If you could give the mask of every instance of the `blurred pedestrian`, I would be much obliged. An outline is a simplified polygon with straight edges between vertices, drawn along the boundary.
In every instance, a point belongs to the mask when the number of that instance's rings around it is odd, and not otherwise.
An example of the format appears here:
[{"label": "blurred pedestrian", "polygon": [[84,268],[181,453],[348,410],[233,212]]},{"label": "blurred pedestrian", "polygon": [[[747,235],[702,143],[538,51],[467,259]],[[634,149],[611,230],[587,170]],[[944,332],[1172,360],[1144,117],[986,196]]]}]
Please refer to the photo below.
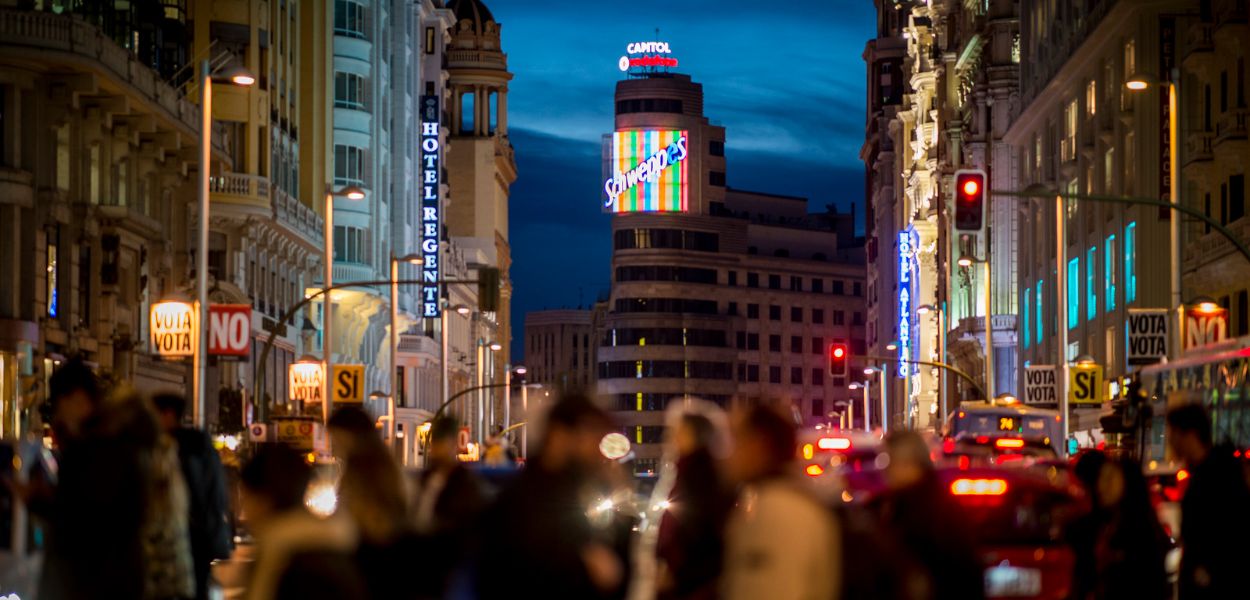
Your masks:
[{"label": "blurred pedestrian", "polygon": [[475,522],[486,505],[485,487],[479,476],[458,459],[460,426],[456,418],[443,416],[431,423],[426,450],[427,468],[420,473],[417,479],[414,520],[417,532],[425,538],[429,547],[439,549],[428,554],[427,564],[432,568],[426,582],[426,593],[431,597],[442,597],[448,588],[453,572],[464,565],[472,547]]},{"label": "blurred pedestrian", "polygon": [[832,511],[826,509],[798,478],[795,456],[797,451],[794,424],[785,416],[770,407],[756,406],[735,418],[733,429],[734,444],[729,463],[728,475],[743,486],[727,525],[721,594],[728,600],[768,599],[773,600],[809,600],[837,598],[840,585],[841,545],[839,526]]},{"label": "blurred pedestrian", "polygon": [[1096,548],[1101,529],[1108,519],[1105,503],[1099,499],[1099,481],[1102,475],[1102,470],[1109,460],[1103,451],[1091,450],[1083,453],[1078,457],[1073,468],[1073,473],[1088,503],[1087,510],[1067,525],[1065,533],[1066,540],[1072,549],[1074,554],[1072,593],[1071,597],[1075,600],[1086,600],[1093,595],[1098,584],[1098,567],[1096,555]]},{"label": "blurred pedestrian", "polygon": [[482,544],[477,572],[477,590],[479,598],[538,597],[592,599],[617,595],[623,583],[622,565],[611,548],[611,537],[593,526],[587,514],[602,502],[604,459],[599,450],[600,439],[612,428],[609,415],[582,395],[567,395],[554,404],[548,413],[539,451],[518,479],[501,493],[484,516],[483,531],[488,533]]},{"label": "blurred pedestrian", "polygon": [[283,445],[262,445],[240,472],[242,505],[245,521],[256,541],[255,556],[245,596],[246,600],[315,600],[366,597],[366,588],[353,558],[358,536],[349,518],[337,515],[324,519],[316,518],[305,508],[305,496],[311,477],[311,468],[302,455]]},{"label": "blurred pedestrian", "polygon": [[886,449],[889,460],[884,473],[887,489],[874,504],[886,534],[891,536],[899,550],[906,554],[904,561],[917,566],[920,570],[911,570],[904,593],[910,597],[920,596],[936,600],[957,599],[962,600],[983,598],[984,592],[983,566],[977,553],[968,521],[938,480],[925,440],[913,431],[898,431],[886,437]]},{"label": "blurred pedestrian", "polygon": [[49,387],[53,433],[59,456],[54,487],[23,491],[33,511],[48,521],[48,536],[38,597],[47,600],[71,600],[93,598],[143,598],[148,597],[145,549],[147,516],[152,497],[148,490],[154,478],[148,465],[159,434],[154,418],[144,419],[142,411],[133,410],[129,398],[106,398],[102,383],[85,363],[71,359],[52,374]]},{"label": "blurred pedestrian", "polygon": [[723,563],[724,545],[724,526],[732,505],[732,497],[727,491],[712,450],[717,432],[711,420],[702,414],[683,413],[670,433],[671,452],[675,457],[675,477],[672,489],[664,503],[656,549],[657,560],[657,597],[661,599],[712,599],[717,597],[716,587]]},{"label": "blurred pedestrian", "polygon": [[357,527],[360,538],[356,554],[356,562],[367,586],[369,599],[398,599],[423,597],[418,581],[426,578],[414,578],[412,569],[417,566],[424,571],[429,568],[420,553],[422,544],[411,524],[408,495],[400,468],[386,447],[380,445],[357,447],[345,464],[339,488],[340,505]]},{"label": "blurred pedestrian", "polygon": [[1093,553],[1097,572],[1096,584],[1092,598],[1099,600],[1160,600],[1171,597],[1164,566],[1168,540],[1151,503],[1147,486],[1139,464],[1128,459],[1108,460],[1101,466],[1097,486],[1097,500],[1103,520],[1097,534]]},{"label": "blurred pedestrian", "polygon": [[336,408],[327,423],[331,453],[341,464],[345,464],[356,451],[372,452],[385,445],[375,421],[360,407],[348,405]]},{"label": "blurred pedestrian", "polygon": [[1206,411],[1200,404],[1184,404],[1171,409],[1167,415],[1167,440],[1173,451],[1185,464],[1189,472],[1186,489],[1182,499],[1180,531],[1183,548],[1179,581],[1181,600],[1239,597],[1244,592],[1246,564],[1250,563],[1250,547],[1241,541],[1250,539],[1250,495],[1242,465],[1226,447],[1213,447],[1211,423]]},{"label": "blurred pedestrian", "polygon": [[156,394],[152,399],[158,413],[163,430],[175,440],[182,474],[189,494],[189,529],[196,585],[194,597],[198,600],[207,599],[212,560],[229,558],[233,547],[230,504],[227,493],[225,475],[221,460],[207,432],[183,425],[187,400],[180,394]]}]

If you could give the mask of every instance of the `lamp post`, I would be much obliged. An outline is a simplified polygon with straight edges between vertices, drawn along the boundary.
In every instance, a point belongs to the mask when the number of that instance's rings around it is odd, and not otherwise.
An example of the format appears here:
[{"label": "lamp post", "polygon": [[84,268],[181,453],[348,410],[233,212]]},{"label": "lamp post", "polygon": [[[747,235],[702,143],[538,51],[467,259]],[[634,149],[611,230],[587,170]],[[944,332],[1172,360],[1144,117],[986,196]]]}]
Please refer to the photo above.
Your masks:
[{"label": "lamp post", "polygon": [[[206,425],[205,405],[208,344],[208,289],[207,285],[209,224],[210,216],[210,181],[212,105],[212,91],[213,73],[208,59],[203,59],[200,65],[201,117],[199,160],[198,195],[199,206],[198,249],[196,258],[198,339],[193,358],[193,385],[194,389],[193,420],[195,427],[203,429]],[[235,85],[249,86],[255,83],[255,78],[244,68],[237,66],[217,75]]]},{"label": "lamp post", "polygon": [[[334,227],[333,222],[334,200],[337,195],[355,201],[364,200],[365,192],[357,186],[349,186],[335,191],[332,187],[327,187],[324,199],[324,253],[323,257],[324,267],[324,286],[329,289],[333,284]],[[326,378],[323,405],[323,422],[327,422],[330,414],[333,371],[332,300],[333,291],[327,291],[323,300],[323,359],[325,364]]]},{"label": "lamp post", "polygon": [[522,377],[526,374],[527,370],[523,365],[509,365],[507,368],[506,379],[505,394],[503,411],[504,415],[503,420],[504,429],[511,428],[511,386],[513,373]]},{"label": "lamp post", "polygon": [[991,305],[992,301],[992,292],[990,282],[990,260],[977,260],[963,255],[957,262],[960,267],[967,268],[976,263],[983,264],[985,312],[984,322],[985,338],[984,360],[985,378],[985,391],[987,400],[994,397],[994,371]]},{"label": "lamp post", "polygon": [[[441,330],[440,334],[441,340],[441,383],[442,393],[440,402],[446,401],[450,394],[448,373],[449,373],[448,355],[449,351],[449,311],[443,310],[441,317]],[[470,317],[472,311],[467,305],[461,304],[453,306],[453,310],[462,317]]]},{"label": "lamp post", "polygon": [[410,254],[397,258],[392,254],[390,262],[390,324],[389,345],[391,368],[390,378],[392,405],[399,404],[405,404],[405,398],[401,397],[399,387],[398,338],[397,326],[398,318],[398,306],[399,266],[400,262],[405,262],[414,265],[423,265],[423,257],[418,254]]},{"label": "lamp post", "polygon": [[[495,426],[496,420],[495,394],[493,389],[488,388],[483,391],[485,411],[484,414],[484,421],[487,428],[483,430],[484,434],[484,440]],[[503,348],[498,342],[492,341],[486,346],[489,351],[486,357],[485,372],[485,381],[489,384],[494,384],[496,375],[495,362],[495,354]]]}]

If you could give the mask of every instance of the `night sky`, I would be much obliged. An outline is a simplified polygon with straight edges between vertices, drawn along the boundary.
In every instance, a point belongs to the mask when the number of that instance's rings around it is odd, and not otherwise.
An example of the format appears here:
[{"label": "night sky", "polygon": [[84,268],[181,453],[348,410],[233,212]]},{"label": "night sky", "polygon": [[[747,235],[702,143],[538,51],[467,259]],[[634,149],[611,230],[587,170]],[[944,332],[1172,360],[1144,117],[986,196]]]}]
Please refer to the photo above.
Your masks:
[{"label": "night sky", "polygon": [[726,128],[727,182],[732,187],[807,197],[813,211],[832,203],[847,211],[853,203],[862,215],[863,167],[857,156],[863,140],[865,108],[863,48],[875,29],[872,0],[791,0],[787,3],[734,0],[687,0],[612,2],[593,0],[485,0],[502,28],[503,44],[514,77],[509,87],[509,131],[520,173],[511,191],[511,223],[514,357],[521,361],[524,314],[537,309],[588,306],[609,289],[610,217],[601,211],[600,137],[613,129],[613,84],[623,76],[616,65],[628,42],[659,39],[668,41],[682,71],[704,85],[706,116]]}]

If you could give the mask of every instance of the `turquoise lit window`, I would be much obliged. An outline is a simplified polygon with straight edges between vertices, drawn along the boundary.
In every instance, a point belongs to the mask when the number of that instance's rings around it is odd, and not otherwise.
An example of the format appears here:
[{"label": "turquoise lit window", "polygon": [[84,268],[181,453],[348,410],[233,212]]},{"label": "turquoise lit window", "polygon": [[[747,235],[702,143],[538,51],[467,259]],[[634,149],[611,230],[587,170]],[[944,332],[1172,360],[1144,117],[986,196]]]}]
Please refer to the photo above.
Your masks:
[{"label": "turquoise lit window", "polygon": [[1067,288],[1066,292],[1067,308],[1067,324],[1069,329],[1073,329],[1078,325],[1079,317],[1080,291],[1080,262],[1079,257],[1069,260],[1067,271]]},{"label": "turquoise lit window", "polygon": [[1104,254],[1105,308],[1107,312],[1113,311],[1116,306],[1116,271],[1117,267],[1116,256],[1117,242],[1115,234],[1107,236]]},{"label": "turquoise lit window", "polygon": [[1087,255],[1086,297],[1087,307],[1087,320],[1093,320],[1097,314],[1097,288],[1095,284],[1096,271],[1095,267],[1096,263],[1096,246],[1088,248]]},{"label": "turquoise lit window", "polygon": [[1044,298],[1044,280],[1039,279],[1036,288],[1036,319],[1035,342],[1038,346],[1043,342],[1044,327],[1044,312],[1043,308]]},{"label": "turquoise lit window", "polygon": [[1025,348],[1028,348],[1031,341],[1030,330],[1031,330],[1030,309],[1032,302],[1032,293],[1031,288],[1026,288],[1022,304],[1023,320],[1023,343]]},{"label": "turquoise lit window", "polygon": [[1137,286],[1136,269],[1137,264],[1136,255],[1136,222],[1131,222],[1126,226],[1124,244],[1125,268],[1125,303],[1128,304],[1136,301],[1136,290]]}]

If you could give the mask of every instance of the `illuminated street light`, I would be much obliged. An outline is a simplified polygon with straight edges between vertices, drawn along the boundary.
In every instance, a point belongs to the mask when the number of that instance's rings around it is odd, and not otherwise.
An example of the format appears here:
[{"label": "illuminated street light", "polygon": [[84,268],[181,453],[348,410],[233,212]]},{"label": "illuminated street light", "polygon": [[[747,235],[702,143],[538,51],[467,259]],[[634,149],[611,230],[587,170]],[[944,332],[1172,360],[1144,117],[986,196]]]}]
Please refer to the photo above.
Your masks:
[{"label": "illuminated street light", "polygon": [[1200,314],[1212,314],[1218,312],[1221,308],[1211,297],[1201,296],[1190,302]]},{"label": "illuminated street light", "polygon": [[891,342],[886,345],[886,350],[890,351],[894,351],[898,349],[898,346],[897,342]]},{"label": "illuminated street light", "polygon": [[492,351],[497,352],[501,350],[503,346],[499,343],[497,342],[493,342],[489,344],[489,349]]},{"label": "illuminated street light", "polygon": [[1075,361],[1076,366],[1085,367],[1096,365],[1095,359],[1091,356],[1087,354],[1079,355]]},{"label": "illuminated street light", "polygon": [[961,256],[957,262],[958,266],[963,267],[970,267],[974,263],[973,259],[966,257]]}]

